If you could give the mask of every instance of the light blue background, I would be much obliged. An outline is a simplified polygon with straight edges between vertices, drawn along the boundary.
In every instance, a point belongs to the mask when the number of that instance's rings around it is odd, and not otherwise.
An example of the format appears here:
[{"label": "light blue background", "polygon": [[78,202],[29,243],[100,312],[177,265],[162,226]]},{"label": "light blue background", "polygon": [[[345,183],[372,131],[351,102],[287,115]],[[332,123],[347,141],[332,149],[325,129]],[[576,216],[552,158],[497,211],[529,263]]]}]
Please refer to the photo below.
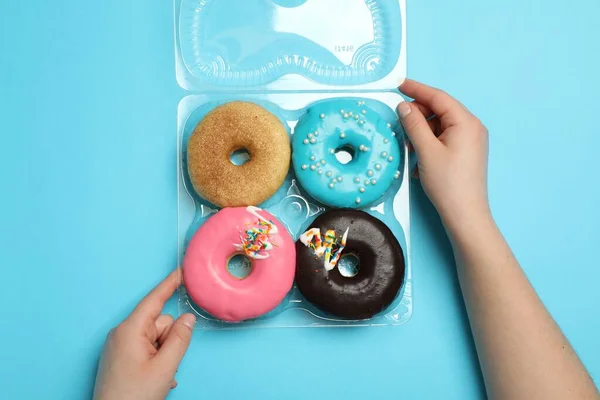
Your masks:
[{"label": "light blue background", "polygon": [[[0,5],[0,265],[2,272],[0,339],[0,399],[82,399],[91,394],[98,355],[106,332],[127,314],[139,299],[173,267],[176,259],[176,212],[175,145],[176,106],[183,93],[175,83],[171,1],[3,0]],[[600,62],[600,4],[597,0],[459,1],[409,0],[409,75],[448,90],[476,112],[491,130],[490,193],[496,217],[532,282],[596,380],[600,380],[599,264],[597,257],[600,219],[598,98]],[[338,330],[273,330],[203,333],[196,335],[178,374],[180,386],[172,393],[172,399],[221,398],[271,399],[335,398],[482,399],[484,391],[447,241],[435,213],[420,190],[414,196],[413,240],[415,312],[409,323],[397,328]]]}]

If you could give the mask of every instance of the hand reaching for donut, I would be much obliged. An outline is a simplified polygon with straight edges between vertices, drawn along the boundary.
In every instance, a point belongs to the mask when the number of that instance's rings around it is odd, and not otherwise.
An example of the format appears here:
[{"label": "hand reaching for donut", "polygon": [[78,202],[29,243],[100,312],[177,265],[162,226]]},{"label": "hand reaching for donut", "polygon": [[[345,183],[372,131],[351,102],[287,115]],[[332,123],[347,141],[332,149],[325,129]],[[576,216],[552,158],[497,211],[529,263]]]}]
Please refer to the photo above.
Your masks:
[{"label": "hand reaching for donut", "polygon": [[403,102],[398,107],[398,112],[408,137],[418,157],[417,173],[425,191],[440,214],[447,228],[451,229],[461,222],[490,214],[487,190],[488,132],[484,125],[460,103],[445,92],[411,80],[407,80],[399,89],[402,93],[414,99],[414,102]]},{"label": "hand reaching for donut", "polygon": [[160,315],[165,303],[182,282],[181,271],[178,269],[172,273],[149,294],[139,304],[127,319],[109,333],[101,356],[94,394],[94,400],[142,399],[146,400],[165,399],[171,389],[177,385],[174,377],[180,363],[189,345],[195,318],[192,314],[185,314],[176,321],[169,315]]}]

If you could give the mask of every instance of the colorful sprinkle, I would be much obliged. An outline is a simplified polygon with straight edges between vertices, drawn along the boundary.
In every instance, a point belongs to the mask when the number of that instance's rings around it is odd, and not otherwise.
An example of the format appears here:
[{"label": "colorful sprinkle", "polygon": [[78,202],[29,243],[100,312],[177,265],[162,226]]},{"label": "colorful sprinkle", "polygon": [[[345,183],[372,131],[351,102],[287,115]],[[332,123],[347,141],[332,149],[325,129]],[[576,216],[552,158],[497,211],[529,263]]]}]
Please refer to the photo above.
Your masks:
[{"label": "colorful sprinkle", "polygon": [[323,239],[319,228],[312,228],[301,235],[300,238],[301,243],[313,250],[314,254],[318,257],[324,257],[324,266],[327,272],[334,269],[341,257],[341,255],[346,245],[349,228],[345,231],[341,238],[337,236],[335,230],[328,230]]},{"label": "colorful sprinkle", "polygon": [[272,221],[267,220],[257,213],[260,209],[253,207],[248,207],[247,210],[258,218],[257,222],[249,226],[240,236],[241,244],[234,244],[235,248],[244,252],[249,257],[255,259],[265,259],[269,257],[269,255],[265,253],[274,247],[271,241],[271,236],[278,233],[278,230]]}]

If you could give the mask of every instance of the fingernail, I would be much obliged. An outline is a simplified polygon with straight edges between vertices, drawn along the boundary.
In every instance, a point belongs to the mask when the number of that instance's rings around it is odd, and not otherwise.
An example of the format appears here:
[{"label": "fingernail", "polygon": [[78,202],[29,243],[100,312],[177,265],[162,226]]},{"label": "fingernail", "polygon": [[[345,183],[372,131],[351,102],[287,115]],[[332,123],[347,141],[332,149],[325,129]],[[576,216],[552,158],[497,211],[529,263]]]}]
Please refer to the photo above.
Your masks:
[{"label": "fingernail", "polygon": [[411,114],[412,110],[410,104],[407,102],[403,102],[398,105],[398,112],[401,118],[404,118]]},{"label": "fingernail", "polygon": [[191,329],[193,329],[196,321],[196,317],[192,314],[186,314],[182,316],[182,323],[186,326]]}]

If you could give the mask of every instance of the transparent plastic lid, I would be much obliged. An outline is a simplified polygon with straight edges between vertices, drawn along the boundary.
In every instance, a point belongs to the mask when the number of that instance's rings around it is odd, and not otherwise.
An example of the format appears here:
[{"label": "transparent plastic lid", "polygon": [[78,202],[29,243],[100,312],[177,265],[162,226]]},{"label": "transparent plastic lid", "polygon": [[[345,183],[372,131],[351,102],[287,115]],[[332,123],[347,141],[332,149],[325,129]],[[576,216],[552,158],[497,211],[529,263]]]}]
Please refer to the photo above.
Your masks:
[{"label": "transparent plastic lid", "polygon": [[406,0],[175,0],[177,76],[180,86],[186,90],[199,92],[278,91],[326,91],[388,90],[395,89],[406,77],[405,20]]}]

